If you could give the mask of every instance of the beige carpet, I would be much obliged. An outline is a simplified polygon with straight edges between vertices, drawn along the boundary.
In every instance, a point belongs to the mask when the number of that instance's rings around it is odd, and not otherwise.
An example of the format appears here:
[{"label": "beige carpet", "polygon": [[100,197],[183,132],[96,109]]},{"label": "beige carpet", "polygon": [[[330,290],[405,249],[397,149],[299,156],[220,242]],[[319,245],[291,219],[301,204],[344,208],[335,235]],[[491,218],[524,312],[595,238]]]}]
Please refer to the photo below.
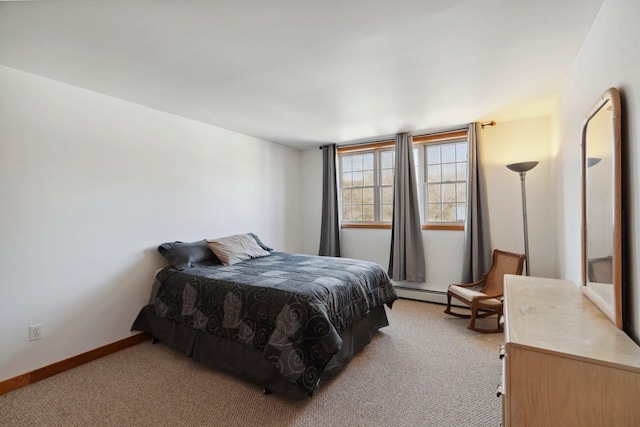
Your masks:
[{"label": "beige carpet", "polygon": [[467,320],[450,317],[442,312],[444,306],[400,299],[389,312],[390,326],[383,329],[365,349],[336,377],[325,383],[311,399],[294,401],[279,395],[263,395],[260,388],[198,363],[163,345],[141,344],[23,388],[0,396],[0,426],[178,426],[266,426],[498,426],[500,419],[500,400],[494,392],[501,376],[498,350],[503,334],[479,334],[466,329]]}]

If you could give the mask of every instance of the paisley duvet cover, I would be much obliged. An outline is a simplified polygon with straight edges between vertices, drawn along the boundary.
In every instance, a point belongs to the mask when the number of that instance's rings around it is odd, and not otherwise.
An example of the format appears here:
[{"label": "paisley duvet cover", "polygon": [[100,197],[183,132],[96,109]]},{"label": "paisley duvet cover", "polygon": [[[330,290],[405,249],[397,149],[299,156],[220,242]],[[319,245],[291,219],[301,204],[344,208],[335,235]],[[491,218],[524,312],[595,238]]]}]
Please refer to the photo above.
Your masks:
[{"label": "paisley duvet cover", "polygon": [[167,267],[160,271],[155,279],[149,304],[160,317],[258,349],[263,355],[282,375],[305,391],[313,392],[326,364],[341,347],[340,331],[366,315],[371,309],[386,304],[389,308],[398,296],[385,270],[377,264],[353,259],[312,256],[273,252],[268,256],[244,261],[230,266],[194,267],[183,270]]}]

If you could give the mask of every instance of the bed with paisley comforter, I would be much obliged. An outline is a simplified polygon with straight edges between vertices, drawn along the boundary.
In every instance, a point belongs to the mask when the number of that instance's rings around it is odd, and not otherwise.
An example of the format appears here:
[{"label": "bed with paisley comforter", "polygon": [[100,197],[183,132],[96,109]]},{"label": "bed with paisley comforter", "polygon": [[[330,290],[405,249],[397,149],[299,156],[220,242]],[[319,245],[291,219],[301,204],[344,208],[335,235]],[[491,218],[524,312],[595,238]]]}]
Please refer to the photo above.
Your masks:
[{"label": "bed with paisley comforter", "polygon": [[143,308],[132,326],[132,330],[144,331],[199,361],[231,372],[262,387],[266,391],[272,390],[296,399],[310,397],[318,387],[321,379],[333,375],[342,369],[357,351],[369,343],[378,329],[388,325],[384,304],[390,308],[398,296],[384,269],[375,263],[350,259],[271,252],[266,256],[245,260],[231,265],[196,263],[181,269],[169,266],[159,271],[154,280],[149,304]]}]

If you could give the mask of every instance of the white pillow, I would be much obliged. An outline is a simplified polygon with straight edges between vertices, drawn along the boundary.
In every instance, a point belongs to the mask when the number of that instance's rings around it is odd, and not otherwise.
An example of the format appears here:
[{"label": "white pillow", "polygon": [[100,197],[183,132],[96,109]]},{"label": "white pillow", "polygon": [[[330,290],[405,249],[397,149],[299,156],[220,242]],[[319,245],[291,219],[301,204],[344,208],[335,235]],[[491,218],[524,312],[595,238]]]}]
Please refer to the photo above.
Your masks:
[{"label": "white pillow", "polygon": [[271,254],[258,245],[254,238],[247,234],[239,234],[217,239],[207,239],[207,243],[209,247],[220,261],[227,266],[246,260],[253,258],[262,257]]}]

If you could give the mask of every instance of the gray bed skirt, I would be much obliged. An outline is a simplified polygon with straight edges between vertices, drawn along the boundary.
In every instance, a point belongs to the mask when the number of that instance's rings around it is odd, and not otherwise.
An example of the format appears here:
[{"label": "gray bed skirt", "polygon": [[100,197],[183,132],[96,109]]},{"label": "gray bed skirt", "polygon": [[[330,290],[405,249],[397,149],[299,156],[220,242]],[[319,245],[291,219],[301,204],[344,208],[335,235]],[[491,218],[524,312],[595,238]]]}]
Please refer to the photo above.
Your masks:
[{"label": "gray bed skirt", "polygon": [[[259,386],[287,396],[294,399],[303,399],[309,394],[281,375],[273,365],[265,359],[261,351],[233,341],[182,325],[160,317],[155,312],[153,306],[149,305],[142,309],[132,326],[132,330],[147,332],[168,345],[199,362],[228,371]],[[380,306],[371,310],[366,317],[359,319],[348,328],[340,332],[343,343],[341,350],[330,359],[322,373],[321,380],[325,380],[334,375],[344,368],[356,353],[371,341],[372,337],[379,329],[389,325],[384,306]]]}]

